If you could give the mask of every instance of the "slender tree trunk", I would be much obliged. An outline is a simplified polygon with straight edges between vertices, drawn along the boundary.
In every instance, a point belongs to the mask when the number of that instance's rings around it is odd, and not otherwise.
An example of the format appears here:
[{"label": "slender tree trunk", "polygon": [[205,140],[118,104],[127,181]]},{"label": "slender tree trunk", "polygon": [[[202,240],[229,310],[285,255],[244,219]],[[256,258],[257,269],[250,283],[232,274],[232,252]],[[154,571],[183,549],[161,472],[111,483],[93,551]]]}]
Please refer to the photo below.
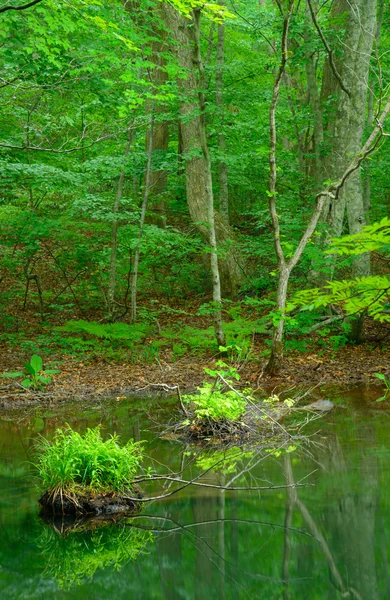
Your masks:
[{"label": "slender tree trunk", "polygon": [[[209,166],[202,151],[201,134],[201,119],[199,113],[198,84],[195,72],[193,58],[194,37],[193,24],[189,19],[184,17],[168,4],[163,4],[164,19],[176,44],[173,49],[177,54],[180,66],[186,71],[187,77],[178,81],[182,89],[183,99],[180,106],[182,148],[185,162],[187,202],[191,218],[205,241],[209,244],[208,211],[209,202],[208,191]],[[243,279],[243,263],[240,251],[232,229],[221,215],[215,210],[214,219],[216,236],[220,259],[219,264],[221,284],[224,295],[235,295]]]},{"label": "slender tree trunk", "polygon": [[116,277],[117,256],[118,242],[118,231],[119,223],[117,217],[122,197],[125,177],[125,172],[126,160],[129,154],[133,138],[134,121],[132,121],[129,127],[127,143],[125,149],[122,168],[118,182],[117,192],[113,209],[114,219],[112,224],[111,243],[110,272],[109,284],[107,296],[108,317],[110,321],[114,320],[114,309],[115,299]]},{"label": "slender tree trunk", "polygon": [[148,137],[147,160],[143,200],[141,208],[141,213],[139,231],[137,245],[135,250],[131,288],[131,322],[134,323],[137,317],[137,291],[138,275],[140,255],[140,246],[143,234],[143,230],[145,222],[146,213],[150,191],[150,186],[152,162],[153,135],[154,127],[154,117],[153,110],[150,122],[150,128]]},{"label": "slender tree trunk", "polygon": [[285,74],[288,55],[288,34],[292,10],[294,4],[294,0],[290,0],[288,8],[284,18],[282,38],[282,49],[281,62],[276,77],[274,85],[270,109],[270,150],[269,154],[270,174],[268,197],[269,208],[273,229],[275,251],[278,260],[279,276],[277,298],[278,322],[274,327],[272,343],[271,355],[266,367],[267,374],[274,375],[279,371],[283,360],[283,344],[284,316],[286,305],[288,284],[290,272],[286,262],[280,238],[280,225],[276,205],[276,198],[277,192],[276,188],[277,176],[276,153],[277,138],[276,119],[276,110],[280,92],[281,84]]},{"label": "slender tree trunk", "polygon": [[[166,224],[166,211],[164,195],[166,191],[168,178],[167,171],[160,164],[168,150],[169,138],[169,129],[168,122],[164,116],[168,108],[160,102],[153,108],[155,115],[155,122],[152,147],[153,161],[158,167],[152,169],[150,176],[150,185],[149,212],[146,222],[154,224],[161,228],[165,228]],[[165,49],[167,33],[160,27],[155,27],[155,38],[159,38],[152,41],[152,55],[151,59],[155,67],[151,71],[151,77],[153,84],[157,89],[168,81],[168,77],[165,67],[166,62],[163,52]],[[155,9],[160,17],[162,18],[161,6],[159,2]],[[148,136],[151,134],[149,129],[146,135],[146,148],[148,148]]]},{"label": "slender tree trunk", "polygon": [[213,294],[214,312],[213,310],[215,335],[219,346],[225,345],[225,337],[223,332],[222,315],[222,305],[221,286],[218,259],[218,251],[215,224],[214,201],[210,155],[207,140],[205,114],[205,104],[203,92],[205,80],[204,75],[204,69],[200,49],[200,10],[194,10],[193,14],[195,38],[194,53],[194,61],[197,65],[199,73],[200,84],[199,99],[199,107],[201,112],[199,132],[203,157],[205,165],[207,209],[210,251],[210,262],[213,285]]},{"label": "slender tree trunk", "polygon": [[272,341],[272,349],[270,358],[266,370],[271,375],[277,374],[279,372],[283,362],[283,340],[284,334],[285,312],[287,300],[287,295],[289,279],[291,271],[284,265],[280,268],[277,296],[278,323],[274,327]]},{"label": "slender tree trunk", "polygon": [[[221,215],[229,225],[229,203],[228,180],[228,173],[226,161],[226,139],[224,129],[223,83],[224,63],[225,27],[223,22],[218,24],[217,60],[216,71],[216,105],[219,112],[219,116],[220,122],[218,136],[219,162],[219,211]],[[223,7],[224,3],[223,0],[218,3]]]}]

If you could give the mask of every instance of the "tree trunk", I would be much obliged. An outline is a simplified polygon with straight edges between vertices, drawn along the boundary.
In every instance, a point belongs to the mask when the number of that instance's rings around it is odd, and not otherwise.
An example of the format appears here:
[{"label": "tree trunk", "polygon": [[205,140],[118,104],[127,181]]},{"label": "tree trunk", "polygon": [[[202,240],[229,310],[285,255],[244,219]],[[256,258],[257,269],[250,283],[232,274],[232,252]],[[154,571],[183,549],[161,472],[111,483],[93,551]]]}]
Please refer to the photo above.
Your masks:
[{"label": "tree trunk", "polygon": [[[229,225],[229,205],[228,182],[228,173],[226,161],[226,139],[224,131],[224,118],[223,95],[224,50],[225,38],[225,24],[223,22],[218,24],[217,60],[216,71],[216,105],[219,112],[218,117],[220,120],[218,135],[219,165],[219,211],[221,215],[225,220]],[[218,3],[223,7],[224,3],[223,0]]]},{"label": "tree trunk", "polygon": [[[362,145],[364,133],[370,60],[376,29],[377,0],[334,0],[330,14],[330,19],[344,29],[342,48],[343,55],[335,60],[332,50],[328,51],[328,57],[325,62],[321,95],[323,103],[332,107],[327,115],[328,121],[324,133],[329,149],[328,155],[324,162],[324,178],[338,179],[350,163],[351,157],[357,155]],[[367,200],[364,199],[361,170],[359,169],[348,178],[337,203],[330,201],[326,203],[323,218],[328,225],[328,238],[343,235],[345,215],[350,235],[359,232],[366,223]],[[366,254],[354,258],[352,269],[354,278],[370,275],[370,255]],[[361,338],[362,318],[352,325],[351,342]],[[314,24],[319,27],[316,21],[316,3],[312,0],[306,0],[311,11]],[[312,111],[316,110],[315,99],[312,98]],[[330,266],[330,278],[333,274],[334,261]]]},{"label": "tree trunk", "polygon": [[[368,223],[369,217],[369,212],[371,208],[371,189],[370,166],[368,163],[365,168],[365,174],[363,186],[363,200],[366,220]],[[367,107],[367,116],[366,127],[370,129],[372,128],[374,121],[374,80],[373,76],[369,82],[368,98]],[[380,0],[377,25],[376,29],[375,48],[377,50],[380,43],[384,9],[385,0]]]},{"label": "tree trunk", "polygon": [[[153,135],[152,148],[153,160],[152,164],[157,164],[157,168],[151,170],[150,177],[150,196],[148,204],[149,215],[146,222],[154,224],[161,228],[165,228],[166,224],[166,211],[164,195],[167,187],[167,171],[159,165],[164,156],[168,152],[169,133],[168,121],[163,117],[167,109],[161,102],[153,107],[155,119],[155,123]],[[151,77],[153,84],[157,89],[168,81],[168,76],[164,68],[166,62],[163,56],[163,52],[166,42],[166,31],[163,31],[160,27],[156,27],[155,38],[159,38],[152,41],[152,55],[151,60],[156,67],[151,71]],[[161,17],[161,6],[159,3],[155,10]],[[151,134],[149,129],[146,135],[146,148],[148,148],[148,136]]]},{"label": "tree trunk", "polygon": [[274,328],[273,332],[271,356],[267,364],[266,371],[269,375],[275,375],[280,371],[283,361],[283,338],[284,334],[285,312],[287,300],[288,282],[289,284],[290,270],[285,266],[280,269],[277,296],[277,309],[279,313],[278,321]]},{"label": "tree trunk", "polygon": [[214,212],[214,200],[212,179],[211,172],[211,163],[207,140],[205,116],[205,104],[203,92],[205,78],[204,77],[204,69],[200,49],[200,10],[194,10],[193,15],[195,39],[194,52],[194,61],[197,65],[199,73],[200,85],[199,98],[200,118],[199,129],[202,153],[205,165],[206,185],[207,211],[209,235],[209,242],[211,250],[210,255],[210,262],[213,285],[213,298],[214,308],[213,312],[215,335],[219,346],[224,346],[225,342],[225,337],[223,332],[222,315],[222,305],[221,286],[218,259],[218,251],[216,235]]},{"label": "tree trunk", "polygon": [[112,225],[111,244],[110,273],[109,286],[107,296],[108,319],[111,321],[114,320],[114,308],[115,298],[116,276],[117,253],[118,243],[118,229],[119,225],[117,216],[122,198],[124,181],[125,179],[125,162],[129,154],[133,138],[133,130],[134,122],[132,121],[129,127],[128,138],[124,154],[124,163],[119,178],[116,197],[113,210],[114,218]]},{"label": "tree trunk", "polygon": [[141,210],[140,224],[137,245],[135,251],[131,288],[131,322],[134,323],[137,317],[137,292],[138,274],[140,254],[140,245],[143,234],[147,207],[150,191],[151,168],[152,160],[153,134],[154,128],[154,122],[153,109],[150,124],[150,128],[148,136],[147,161],[143,199]]},{"label": "tree trunk", "polygon": [[[184,17],[168,4],[163,4],[164,20],[176,43],[174,49],[177,54],[180,66],[186,71],[186,78],[178,79],[184,96],[180,106],[182,145],[185,163],[187,202],[191,218],[205,241],[209,244],[208,211],[208,166],[202,151],[201,134],[201,118],[199,114],[198,87],[193,60],[194,33],[191,20]],[[235,295],[243,279],[243,264],[241,254],[237,244],[233,230],[219,213],[215,211],[214,217],[216,237],[220,259],[219,264],[222,290],[225,295]]]}]

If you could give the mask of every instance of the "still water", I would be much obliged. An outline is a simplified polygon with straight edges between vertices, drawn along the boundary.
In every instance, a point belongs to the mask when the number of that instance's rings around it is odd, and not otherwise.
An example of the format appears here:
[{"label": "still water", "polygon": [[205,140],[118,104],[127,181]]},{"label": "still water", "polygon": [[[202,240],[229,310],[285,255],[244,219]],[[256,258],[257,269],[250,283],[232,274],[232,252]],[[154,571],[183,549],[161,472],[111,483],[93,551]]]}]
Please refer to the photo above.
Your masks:
[{"label": "still water", "polygon": [[[202,480],[217,485],[229,483],[237,487],[281,485],[302,480],[314,484],[309,487],[255,491],[221,491],[215,488],[188,487],[164,500],[148,504],[140,517],[88,530],[82,527],[64,536],[40,519],[37,501],[39,494],[31,462],[33,443],[40,434],[50,437],[58,426],[68,423],[80,431],[101,422],[106,434],[117,431],[124,442],[130,437],[147,440],[148,463],[159,473],[178,472],[187,464],[186,477],[194,476],[221,458],[210,450],[204,452],[176,441],[159,439],[155,421],[167,420],[169,401],[156,410],[156,401],[116,400],[87,408],[74,404],[47,409],[2,414],[0,421],[0,596],[1,600],[72,599],[104,600],[141,599],[187,600],[240,599],[292,600],[390,599],[389,553],[390,549],[390,414],[385,409],[372,407],[362,392],[332,399],[344,405],[311,425],[312,441],[292,451],[292,443],[275,454],[248,448],[242,456],[235,449]],[[166,482],[158,487],[145,484],[144,493],[154,494],[173,490],[176,484]]]}]

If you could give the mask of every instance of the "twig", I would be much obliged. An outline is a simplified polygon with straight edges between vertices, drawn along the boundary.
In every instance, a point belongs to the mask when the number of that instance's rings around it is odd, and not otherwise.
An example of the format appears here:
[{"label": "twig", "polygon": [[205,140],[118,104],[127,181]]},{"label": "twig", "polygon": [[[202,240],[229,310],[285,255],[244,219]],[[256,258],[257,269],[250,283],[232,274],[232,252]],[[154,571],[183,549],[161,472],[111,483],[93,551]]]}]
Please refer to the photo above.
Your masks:
[{"label": "twig", "polygon": [[328,54],[329,62],[333,73],[339,84],[341,88],[347,95],[350,99],[351,95],[349,90],[345,87],[341,77],[334,62],[333,57],[333,52],[328,43],[317,20],[312,4],[311,0],[307,0],[313,23]]}]

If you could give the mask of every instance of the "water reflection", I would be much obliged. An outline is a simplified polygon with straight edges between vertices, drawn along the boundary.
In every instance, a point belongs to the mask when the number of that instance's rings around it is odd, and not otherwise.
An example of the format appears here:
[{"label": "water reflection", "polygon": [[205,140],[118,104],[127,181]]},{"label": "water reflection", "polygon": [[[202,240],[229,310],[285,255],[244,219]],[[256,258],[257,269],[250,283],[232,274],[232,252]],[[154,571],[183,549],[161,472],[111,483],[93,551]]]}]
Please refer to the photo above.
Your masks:
[{"label": "water reflection", "polygon": [[[121,406],[85,415],[67,413],[35,417],[18,423],[16,419],[0,422],[0,596],[6,600],[43,598],[66,599],[120,599],[136,598],[172,600],[213,598],[224,600],[266,598],[270,600],[339,600],[343,599],[378,600],[390,598],[390,584],[388,560],[390,517],[388,496],[390,445],[388,422],[381,413],[341,412],[330,416],[328,424],[322,423],[323,431],[308,448],[266,458],[252,449],[239,456],[227,454],[216,469],[207,475],[207,482],[217,487],[190,487],[160,503],[149,504],[138,517],[107,523],[79,523],[71,527],[66,522],[43,524],[38,518],[37,495],[29,463],[31,442],[41,430],[46,436],[65,421],[82,430],[102,420],[107,430],[120,432],[124,441],[136,432],[143,439],[150,423],[142,412]],[[215,452],[199,453],[199,449],[151,439],[152,458],[165,470],[179,471],[188,463],[192,477],[215,460]],[[233,486],[290,485],[287,489],[225,492],[217,488],[230,482]],[[315,487],[291,487],[315,469]],[[165,490],[172,489],[173,482],[165,482]]]}]

